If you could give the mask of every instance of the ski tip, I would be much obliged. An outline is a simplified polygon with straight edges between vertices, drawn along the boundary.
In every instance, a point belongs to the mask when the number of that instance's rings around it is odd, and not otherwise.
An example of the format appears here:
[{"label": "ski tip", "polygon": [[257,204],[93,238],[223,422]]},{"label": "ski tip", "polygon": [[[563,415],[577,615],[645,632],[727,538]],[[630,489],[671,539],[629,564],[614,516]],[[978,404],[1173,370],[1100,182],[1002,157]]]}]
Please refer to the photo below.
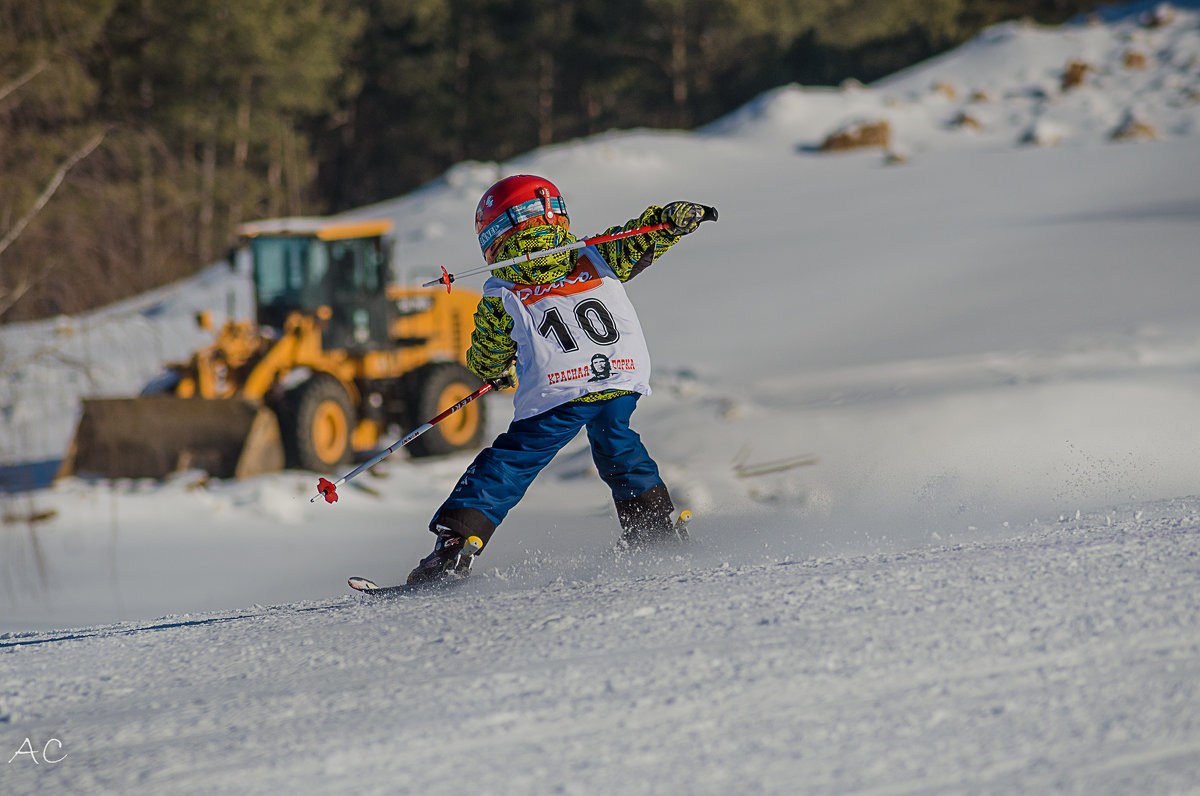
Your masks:
[{"label": "ski tip", "polygon": [[347,580],[350,587],[358,591],[363,591],[367,592],[377,590],[380,588],[377,584],[366,578],[358,577],[352,577]]}]

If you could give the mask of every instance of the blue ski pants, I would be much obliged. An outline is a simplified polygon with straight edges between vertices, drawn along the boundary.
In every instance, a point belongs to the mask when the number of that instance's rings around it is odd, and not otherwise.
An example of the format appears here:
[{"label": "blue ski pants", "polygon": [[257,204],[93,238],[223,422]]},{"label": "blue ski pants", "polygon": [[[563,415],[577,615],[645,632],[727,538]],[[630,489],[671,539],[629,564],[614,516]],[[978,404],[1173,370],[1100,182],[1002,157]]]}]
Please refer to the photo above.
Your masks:
[{"label": "blue ski pants", "polygon": [[438,514],[459,509],[477,509],[498,526],[520,500],[539,472],[551,461],[555,454],[576,436],[581,428],[586,428],[594,460],[600,476],[610,488],[616,502],[639,496],[662,483],[657,466],[628,422],[640,395],[628,394],[593,403],[573,402],[564,404],[536,416],[512,422],[508,430],[496,438],[491,447],[480,452],[439,510]]}]

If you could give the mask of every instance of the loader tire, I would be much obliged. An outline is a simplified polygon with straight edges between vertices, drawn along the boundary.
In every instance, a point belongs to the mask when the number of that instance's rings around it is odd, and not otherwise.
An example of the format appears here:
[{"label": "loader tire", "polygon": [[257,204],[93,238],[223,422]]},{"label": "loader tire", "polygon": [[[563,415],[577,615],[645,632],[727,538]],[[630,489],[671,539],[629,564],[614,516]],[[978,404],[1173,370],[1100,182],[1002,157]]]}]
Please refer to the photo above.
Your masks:
[{"label": "loader tire", "polygon": [[[409,415],[409,427],[416,428],[469,395],[482,385],[482,381],[462,365],[455,363],[435,363],[420,368],[411,375],[408,399]],[[448,454],[466,450],[476,450],[481,446],[486,432],[486,408],[484,402],[477,400],[451,415],[411,442],[407,447],[411,456],[418,457]]]},{"label": "loader tire", "polygon": [[281,421],[288,468],[328,473],[337,466],[349,462],[352,454],[351,435],[355,420],[349,397],[341,384],[333,376],[318,374],[288,393]]}]

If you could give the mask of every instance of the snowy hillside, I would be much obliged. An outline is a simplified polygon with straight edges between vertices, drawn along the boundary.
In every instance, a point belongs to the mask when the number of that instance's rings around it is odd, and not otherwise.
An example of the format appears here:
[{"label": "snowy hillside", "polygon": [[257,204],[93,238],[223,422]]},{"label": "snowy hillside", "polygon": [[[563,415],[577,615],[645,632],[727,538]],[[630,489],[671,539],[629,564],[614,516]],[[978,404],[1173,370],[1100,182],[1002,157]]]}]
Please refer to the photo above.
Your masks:
[{"label": "snowy hillside", "polygon": [[[1180,793],[1200,791],[1200,535],[1200,34],[1200,10],[1142,6],[1059,29],[1003,24],[955,51],[871,86],[780,87],[699,132],[623,131],[539,150],[504,164],[464,163],[416,193],[348,215],[393,217],[410,282],[480,262],[470,222],[479,193],[504,173],[543,173],[564,191],[576,233],[590,234],[675,198],[716,205],[722,214],[628,286],[654,354],[654,391],[633,417],[678,503],[694,510],[697,547],[681,557],[612,558],[616,518],[582,439],[567,447],[502,526],[462,590],[371,605],[346,592],[347,575],[399,580],[433,542],[423,528],[470,458],[415,462],[398,453],[334,505],[310,504],[316,475],[292,472],[240,482],[212,482],[185,472],[165,483],[67,481],[0,498],[6,517],[48,519],[0,524],[0,746],[13,755],[25,741],[60,764],[18,755],[0,770],[0,790],[92,792],[465,792],[997,792]],[[52,462],[64,453],[81,394],[129,394],[204,339],[190,319],[196,309],[243,313],[247,288],[218,265],[195,280],[88,316],[0,329],[0,465]],[[887,144],[838,154],[821,151],[833,133],[882,129]],[[511,398],[490,396],[495,432],[511,417]]]},{"label": "snowy hillside", "polygon": [[568,562],[563,579],[529,583],[473,579],[455,593],[364,604],[350,597],[0,638],[0,740],[7,749],[0,782],[6,793],[208,794],[212,793],[501,794],[1005,793],[1194,794],[1200,782],[1200,590],[1196,589],[1200,500],[1086,517],[1004,539],[884,555],[813,557],[798,561],[721,567],[706,548],[685,560],[629,566]]}]

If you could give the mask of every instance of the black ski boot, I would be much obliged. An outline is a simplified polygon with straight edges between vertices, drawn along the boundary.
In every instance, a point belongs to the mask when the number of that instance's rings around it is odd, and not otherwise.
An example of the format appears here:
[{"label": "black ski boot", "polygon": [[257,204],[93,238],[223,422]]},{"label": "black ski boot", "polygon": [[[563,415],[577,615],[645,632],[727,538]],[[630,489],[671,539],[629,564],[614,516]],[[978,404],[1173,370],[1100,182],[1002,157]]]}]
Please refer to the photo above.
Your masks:
[{"label": "black ski boot", "polygon": [[465,559],[462,554],[466,540],[456,534],[445,532],[439,534],[432,553],[423,559],[419,563],[410,573],[407,579],[408,584],[427,583],[445,578],[449,572],[460,572],[465,563],[465,574],[469,573],[470,562],[473,555]]},{"label": "black ski boot", "polygon": [[495,530],[495,526],[479,511],[472,509],[458,509],[441,512],[430,525],[430,530],[438,536],[433,552],[423,559],[410,573],[407,580],[409,584],[429,583],[453,575],[461,578],[469,575],[474,556],[480,551]]},{"label": "black ski boot", "polygon": [[660,484],[633,498],[616,501],[617,514],[623,530],[621,539],[623,546],[632,549],[676,543],[686,540],[686,529],[684,523],[690,514],[684,512],[679,523],[672,522],[673,505],[665,485]]}]

